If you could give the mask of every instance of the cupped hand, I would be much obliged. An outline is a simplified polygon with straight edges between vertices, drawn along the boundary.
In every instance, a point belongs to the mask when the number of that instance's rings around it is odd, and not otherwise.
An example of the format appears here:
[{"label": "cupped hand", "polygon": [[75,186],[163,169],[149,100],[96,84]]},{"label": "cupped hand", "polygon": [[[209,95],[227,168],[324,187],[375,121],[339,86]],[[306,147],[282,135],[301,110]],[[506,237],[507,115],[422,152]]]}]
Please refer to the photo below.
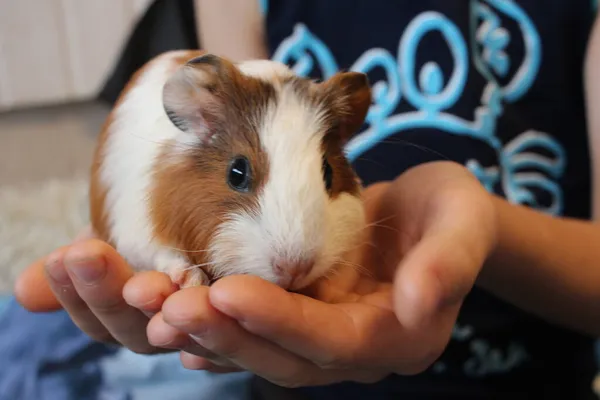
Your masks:
[{"label": "cupped hand", "polygon": [[[150,354],[175,350],[150,344],[146,332],[150,318],[160,311],[165,299],[177,290],[167,275],[159,272],[151,271],[134,274],[133,270],[115,250],[105,242],[98,240],[91,230],[87,229],[72,243],[58,249],[51,254],[36,261],[25,270],[18,279],[15,286],[15,297],[22,306],[31,312],[48,312],[64,309],[80,329],[94,339],[101,342],[119,344],[137,353]],[[178,340],[179,348],[198,353],[198,345],[189,339],[187,335],[181,333],[170,337],[170,340]]]},{"label": "cupped hand", "polygon": [[239,276],[224,278],[209,288],[201,287],[177,291],[166,275],[155,272],[135,273],[113,249],[89,234],[33,264],[18,280],[15,290],[17,299],[31,311],[48,311],[64,308],[82,330],[99,341],[115,341],[139,353],[182,350],[182,363],[189,368],[225,372],[243,369],[253,372],[277,384],[288,387],[326,384],[349,380],[364,382],[376,381],[391,373],[415,374],[429,367],[445,348],[463,299],[472,287],[485,260],[495,244],[495,215],[489,196],[470,173],[461,166],[443,162],[415,167],[394,181],[371,186],[364,194],[369,224],[364,245],[357,249],[350,263],[360,268],[343,266],[334,277],[320,281],[302,293],[290,293],[255,277]]},{"label": "cupped hand", "polygon": [[369,223],[365,242],[335,276],[320,281],[302,293],[291,293],[253,276],[235,276],[223,278],[210,287],[189,288],[171,294],[165,301],[160,312],[154,315],[148,327],[149,341],[157,344],[169,342],[176,349],[183,334],[189,335],[202,351],[182,351],[182,362],[187,368],[219,371],[248,370],[276,384],[288,387],[329,384],[344,381],[373,382],[392,374],[416,374],[426,369],[440,356],[447,344],[463,300],[475,283],[483,264],[495,245],[495,214],[491,198],[469,171],[456,163],[438,162],[415,167],[392,182],[376,184],[365,191],[365,204]]}]

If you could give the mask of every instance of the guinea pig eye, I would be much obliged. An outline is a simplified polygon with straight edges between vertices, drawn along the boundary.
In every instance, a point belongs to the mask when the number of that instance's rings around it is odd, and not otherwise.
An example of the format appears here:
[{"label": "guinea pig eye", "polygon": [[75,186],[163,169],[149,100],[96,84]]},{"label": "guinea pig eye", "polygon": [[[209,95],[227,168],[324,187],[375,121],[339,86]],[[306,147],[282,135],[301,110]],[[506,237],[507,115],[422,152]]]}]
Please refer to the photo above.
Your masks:
[{"label": "guinea pig eye", "polygon": [[242,156],[238,156],[233,159],[230,164],[227,175],[227,180],[230,187],[237,191],[248,191],[250,187],[251,178],[250,173],[250,166],[249,162],[246,158]]},{"label": "guinea pig eye", "polygon": [[331,190],[333,177],[333,172],[331,166],[325,157],[323,160],[323,177],[325,184],[327,190]]}]

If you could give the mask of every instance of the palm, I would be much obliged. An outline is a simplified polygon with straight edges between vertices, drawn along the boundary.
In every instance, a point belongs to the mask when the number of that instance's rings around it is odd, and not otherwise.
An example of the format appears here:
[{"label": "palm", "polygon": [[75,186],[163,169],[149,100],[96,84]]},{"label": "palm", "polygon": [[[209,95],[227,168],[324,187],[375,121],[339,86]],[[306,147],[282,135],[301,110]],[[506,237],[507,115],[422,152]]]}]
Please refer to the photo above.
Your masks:
[{"label": "palm", "polygon": [[[393,182],[370,186],[364,193],[368,224],[363,245],[348,255],[349,261],[341,264],[333,276],[321,280],[301,293],[296,300],[304,320],[322,321],[325,313],[329,318],[340,317],[334,328],[343,332],[343,337],[334,333],[319,351],[324,353],[340,340],[354,343],[345,349],[351,354],[353,367],[368,366],[375,358],[383,369],[417,370],[428,365],[445,347],[462,300],[473,284],[486,253],[492,241],[492,227],[488,197],[475,179],[461,167],[449,164],[435,164],[416,168]],[[304,295],[323,303],[321,307],[303,297]],[[340,355],[342,367],[350,362]],[[406,364],[398,366],[398,359],[403,359]],[[408,346],[398,345],[403,339]]]},{"label": "palm", "polygon": [[[392,297],[393,282],[398,266],[406,255],[418,244],[427,230],[436,225],[432,218],[433,213],[440,217],[458,215],[457,224],[478,224],[476,211],[478,207],[470,196],[462,196],[461,192],[467,194],[462,186],[474,184],[471,179],[449,180],[454,174],[452,165],[449,171],[440,171],[439,167],[436,176],[429,171],[416,170],[412,173],[408,173],[390,183],[382,183],[370,186],[363,192],[367,222],[361,246],[347,255],[347,259],[337,266],[334,273],[301,292],[301,293],[328,303],[351,306],[356,305],[367,305],[381,307],[393,312]],[[450,200],[445,202],[439,201],[440,197]]]}]

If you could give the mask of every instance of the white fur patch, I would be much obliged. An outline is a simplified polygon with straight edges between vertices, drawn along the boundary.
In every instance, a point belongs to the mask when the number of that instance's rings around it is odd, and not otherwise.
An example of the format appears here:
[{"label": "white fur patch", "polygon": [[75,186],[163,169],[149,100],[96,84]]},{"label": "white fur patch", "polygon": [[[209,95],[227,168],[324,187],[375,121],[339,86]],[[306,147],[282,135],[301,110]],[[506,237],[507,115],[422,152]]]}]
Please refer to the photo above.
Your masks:
[{"label": "white fur patch", "polygon": [[237,65],[238,69],[244,74],[259,79],[266,81],[271,82],[278,77],[289,77],[294,76],[293,71],[284,64],[279,62],[268,60],[248,60]]},{"label": "white fur patch", "polygon": [[303,101],[290,87],[282,87],[277,104],[272,104],[261,122],[260,141],[269,158],[269,177],[259,199],[259,215],[235,213],[220,229],[211,246],[213,260],[222,266],[219,272],[223,274],[251,273],[273,282],[278,280],[272,265],[279,260],[291,264],[304,260],[317,261],[310,274],[294,286],[302,286],[325,274],[334,261],[352,246],[364,223],[362,204],[359,199],[348,194],[342,194],[332,201],[327,194],[323,178],[321,141],[325,128],[323,124],[324,112]]}]

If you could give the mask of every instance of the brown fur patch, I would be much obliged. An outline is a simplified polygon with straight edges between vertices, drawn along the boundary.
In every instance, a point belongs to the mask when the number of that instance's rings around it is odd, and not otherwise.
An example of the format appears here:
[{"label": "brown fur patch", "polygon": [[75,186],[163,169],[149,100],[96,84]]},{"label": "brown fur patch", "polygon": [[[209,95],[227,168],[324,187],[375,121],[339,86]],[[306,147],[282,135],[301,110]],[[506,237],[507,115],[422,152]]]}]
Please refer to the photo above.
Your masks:
[{"label": "brown fur patch", "polygon": [[[140,77],[159,60],[161,55],[148,62],[134,73],[120,94],[112,110],[107,117],[101,129],[97,142],[90,169],[89,204],[90,220],[91,226],[100,239],[112,245],[113,245],[107,220],[108,219],[105,201],[106,201],[107,189],[101,181],[100,172],[104,159],[105,144],[110,135],[110,130],[114,120],[116,111],[120,106],[131,89],[135,87]],[[192,51],[187,51],[180,56],[174,58],[173,69],[191,59],[203,55],[204,51],[194,50]]]},{"label": "brown fur patch", "polygon": [[[207,263],[207,254],[198,251],[206,249],[210,240],[226,215],[241,209],[254,214],[258,211],[258,196],[268,176],[268,157],[261,147],[259,137],[260,121],[268,103],[275,100],[275,90],[270,84],[243,75],[226,63],[220,79],[208,83],[219,107],[211,110],[209,118],[212,139],[184,153],[173,163],[157,163],[155,171],[155,186],[152,191],[150,208],[154,224],[154,232],[157,239],[164,243],[184,250],[191,264]],[[241,193],[230,188],[227,182],[227,173],[231,160],[238,155],[245,156],[251,164],[252,187],[249,192]],[[177,154],[178,150],[167,146],[161,159],[167,160],[169,154]],[[199,111],[202,105],[198,103]]]},{"label": "brown fur patch", "polygon": [[339,123],[338,129],[334,134],[340,138],[344,143],[350,140],[358,131],[364,123],[369,109],[372,102],[372,95],[367,76],[365,74],[354,72],[340,72],[331,77],[330,79],[321,84],[321,88],[322,94],[331,108],[335,113]]},{"label": "brown fur patch", "polygon": [[360,187],[357,176],[345,155],[343,146],[340,140],[333,136],[326,136],[322,143],[322,147],[327,161],[330,165],[333,171],[332,178],[332,186],[329,195],[333,199],[343,193],[348,193],[357,197],[360,193]]},{"label": "brown fur patch", "polygon": [[107,211],[105,207],[105,202],[107,193],[107,189],[101,181],[100,171],[104,157],[104,146],[108,136],[108,130],[114,117],[112,111],[107,118],[100,133],[94,155],[91,167],[89,193],[89,207],[91,227],[99,238],[114,246],[110,239],[107,218]]},{"label": "brown fur patch", "polygon": [[333,178],[330,196],[334,198],[341,193],[345,192],[357,196],[360,192],[360,185],[356,174],[346,157],[344,153],[344,147],[349,140],[357,134],[364,122],[372,101],[371,90],[366,75],[354,72],[342,72],[336,74],[328,80],[320,84],[317,92],[322,98],[323,103],[327,105],[327,109],[330,110],[330,126],[323,139],[323,147],[325,155],[333,170]]}]

